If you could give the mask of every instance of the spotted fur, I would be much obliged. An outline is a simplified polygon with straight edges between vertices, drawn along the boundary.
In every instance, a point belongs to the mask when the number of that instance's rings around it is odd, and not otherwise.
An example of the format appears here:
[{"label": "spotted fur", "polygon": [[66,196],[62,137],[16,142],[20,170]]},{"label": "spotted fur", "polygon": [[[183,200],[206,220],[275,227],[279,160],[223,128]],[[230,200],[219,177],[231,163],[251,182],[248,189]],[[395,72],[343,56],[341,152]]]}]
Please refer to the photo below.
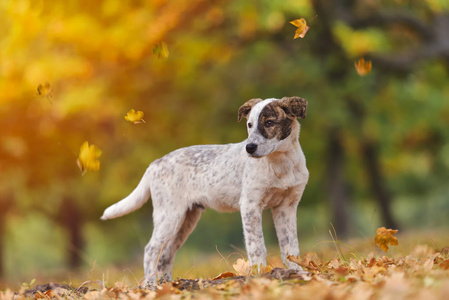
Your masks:
[{"label": "spotted fur", "polygon": [[298,142],[300,126],[296,118],[304,118],[307,104],[304,99],[297,97],[288,97],[280,99],[253,99],[247,102],[239,109],[238,119],[247,118],[248,139],[240,143],[223,145],[201,145],[178,149],[151,163],[137,187],[129,196],[106,209],[102,217],[103,220],[114,218],[128,213],[141,207],[152,194],[154,232],[145,250],[144,261],[145,283],[152,285],[159,279],[171,280],[172,276],[171,271],[175,255],[195,227],[204,209],[210,208],[220,211],[241,211],[246,248],[251,265],[265,265],[267,252],[264,243],[262,228],[262,210],[271,209],[281,251],[282,260],[287,267],[295,268],[299,267],[286,260],[287,255],[299,255],[299,250],[296,225],[296,209],[308,180],[308,172],[304,155]]}]

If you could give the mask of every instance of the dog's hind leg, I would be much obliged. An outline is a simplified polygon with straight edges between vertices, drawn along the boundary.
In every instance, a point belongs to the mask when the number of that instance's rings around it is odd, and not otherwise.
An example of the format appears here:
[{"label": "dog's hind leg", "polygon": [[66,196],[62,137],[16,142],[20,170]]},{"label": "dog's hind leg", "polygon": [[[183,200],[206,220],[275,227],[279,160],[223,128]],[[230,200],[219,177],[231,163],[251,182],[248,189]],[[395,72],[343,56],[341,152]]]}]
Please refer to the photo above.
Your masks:
[{"label": "dog's hind leg", "polygon": [[145,248],[144,259],[145,284],[150,285],[154,285],[157,283],[157,279],[171,281],[171,267],[173,260],[172,256],[176,239],[179,231],[180,231],[186,217],[187,210],[182,209],[168,211],[167,209],[159,209],[155,208],[153,214],[153,219],[154,227],[152,236]]},{"label": "dog's hind leg", "polygon": [[171,256],[170,254],[171,259],[167,267],[170,271],[170,278],[171,276],[171,272],[176,253],[181,247],[185,242],[196,226],[201,216],[201,212],[205,209],[200,207],[194,206],[193,208],[189,209],[186,213],[184,221],[181,227],[178,232],[173,244],[169,249],[171,252]]}]

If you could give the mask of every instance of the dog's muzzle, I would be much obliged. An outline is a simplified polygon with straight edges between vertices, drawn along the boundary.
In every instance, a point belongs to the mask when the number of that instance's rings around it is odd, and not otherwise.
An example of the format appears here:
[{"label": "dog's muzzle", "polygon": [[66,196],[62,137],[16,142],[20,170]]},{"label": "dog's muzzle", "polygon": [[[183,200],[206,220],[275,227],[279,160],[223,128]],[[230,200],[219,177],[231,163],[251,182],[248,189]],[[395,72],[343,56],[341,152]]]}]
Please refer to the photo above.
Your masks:
[{"label": "dog's muzzle", "polygon": [[257,144],[251,143],[250,143],[246,145],[246,149],[247,153],[252,154],[254,154],[256,151],[258,147]]}]

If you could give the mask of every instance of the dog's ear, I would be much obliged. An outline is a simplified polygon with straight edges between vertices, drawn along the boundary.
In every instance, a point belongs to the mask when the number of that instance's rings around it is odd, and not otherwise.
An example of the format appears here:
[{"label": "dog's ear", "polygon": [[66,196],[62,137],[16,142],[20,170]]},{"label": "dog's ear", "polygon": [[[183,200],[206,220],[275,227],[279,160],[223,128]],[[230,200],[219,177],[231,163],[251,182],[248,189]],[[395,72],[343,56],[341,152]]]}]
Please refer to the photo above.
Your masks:
[{"label": "dog's ear", "polygon": [[238,121],[240,122],[242,118],[243,117],[248,118],[248,116],[250,112],[254,105],[262,101],[262,99],[258,98],[256,99],[252,99],[246,102],[239,108],[238,113]]},{"label": "dog's ear", "polygon": [[287,115],[293,118],[298,118],[303,119],[306,117],[307,101],[303,98],[298,97],[294,96],[295,97],[283,97],[283,98],[279,100],[279,104],[282,109],[287,113]]}]

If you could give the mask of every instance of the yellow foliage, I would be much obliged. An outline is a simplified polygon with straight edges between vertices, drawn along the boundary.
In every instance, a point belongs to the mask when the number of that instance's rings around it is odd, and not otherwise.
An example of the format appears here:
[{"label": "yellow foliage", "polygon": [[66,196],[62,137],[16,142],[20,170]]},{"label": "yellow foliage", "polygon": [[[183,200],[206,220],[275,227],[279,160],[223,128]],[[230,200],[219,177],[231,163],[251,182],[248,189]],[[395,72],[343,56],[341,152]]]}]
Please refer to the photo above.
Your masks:
[{"label": "yellow foliage", "polygon": [[387,49],[389,44],[387,40],[384,32],[378,29],[354,30],[348,26],[341,22],[337,22],[335,28],[334,26],[335,33],[340,43],[345,50],[349,55],[354,57],[364,55],[369,52],[381,52]]}]

